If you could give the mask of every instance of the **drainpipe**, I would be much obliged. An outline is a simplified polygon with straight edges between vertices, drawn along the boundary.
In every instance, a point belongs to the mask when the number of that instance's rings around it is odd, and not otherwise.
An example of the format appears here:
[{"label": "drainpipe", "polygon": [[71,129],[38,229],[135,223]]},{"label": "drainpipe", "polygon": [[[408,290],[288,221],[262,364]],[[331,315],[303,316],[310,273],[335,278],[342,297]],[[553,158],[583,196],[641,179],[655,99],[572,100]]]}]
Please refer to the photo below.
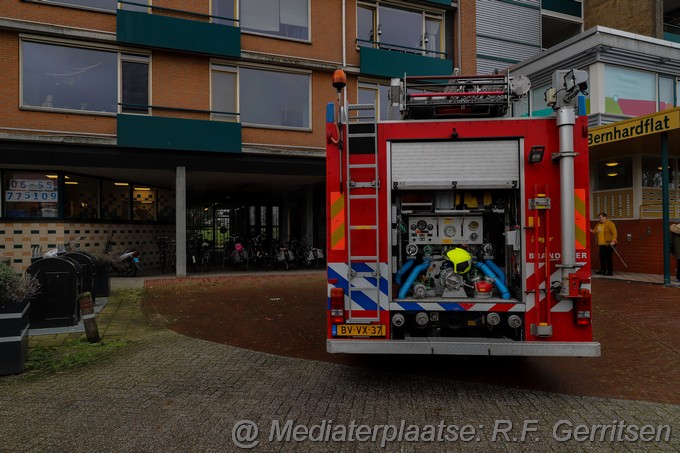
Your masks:
[{"label": "drainpipe", "polygon": [[345,68],[346,66],[346,39],[347,35],[346,30],[346,0],[342,0],[342,67]]}]

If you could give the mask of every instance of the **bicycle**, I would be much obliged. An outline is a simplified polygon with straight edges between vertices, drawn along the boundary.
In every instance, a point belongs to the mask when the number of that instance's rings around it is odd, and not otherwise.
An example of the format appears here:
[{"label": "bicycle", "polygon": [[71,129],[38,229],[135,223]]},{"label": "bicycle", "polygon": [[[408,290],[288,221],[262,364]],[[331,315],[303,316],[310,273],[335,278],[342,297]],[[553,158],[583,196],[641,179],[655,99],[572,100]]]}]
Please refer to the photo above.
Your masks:
[{"label": "bicycle", "polygon": [[156,243],[159,250],[160,261],[161,271],[163,275],[167,271],[174,272],[176,264],[175,247],[175,241],[170,239],[166,236],[157,236],[156,239]]},{"label": "bicycle", "polygon": [[210,258],[211,258],[210,253],[210,245],[207,241],[203,241],[201,245],[202,250],[201,257],[201,264],[205,271],[205,272],[209,272]]}]

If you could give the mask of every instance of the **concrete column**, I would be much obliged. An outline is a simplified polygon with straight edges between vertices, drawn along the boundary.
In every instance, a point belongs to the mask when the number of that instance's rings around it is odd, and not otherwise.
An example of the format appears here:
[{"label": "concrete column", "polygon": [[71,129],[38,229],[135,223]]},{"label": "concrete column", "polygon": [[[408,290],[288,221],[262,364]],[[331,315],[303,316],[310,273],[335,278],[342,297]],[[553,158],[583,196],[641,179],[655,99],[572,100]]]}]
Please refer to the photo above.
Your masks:
[{"label": "concrete column", "polygon": [[176,181],[175,185],[176,201],[176,275],[182,277],[187,275],[186,264],[186,178],[186,168],[182,166],[176,168]]}]

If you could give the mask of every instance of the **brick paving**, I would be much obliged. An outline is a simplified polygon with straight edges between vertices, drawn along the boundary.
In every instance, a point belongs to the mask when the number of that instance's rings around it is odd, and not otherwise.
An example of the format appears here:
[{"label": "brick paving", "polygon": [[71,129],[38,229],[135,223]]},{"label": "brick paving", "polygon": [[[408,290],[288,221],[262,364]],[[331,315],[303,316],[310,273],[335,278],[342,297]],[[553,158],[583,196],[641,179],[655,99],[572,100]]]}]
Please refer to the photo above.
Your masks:
[{"label": "brick paving", "polygon": [[[0,451],[124,451],[391,452],[526,451],[537,452],[680,451],[680,406],[666,402],[641,401],[645,395],[632,399],[586,396],[592,382],[578,380],[580,372],[599,363],[609,367],[610,377],[601,382],[601,390],[622,385],[620,374],[634,380],[652,363],[661,370],[647,370],[658,392],[677,393],[677,372],[665,384],[659,380],[667,373],[674,373],[677,365],[677,316],[666,311],[677,298],[677,289],[635,284],[609,288],[594,282],[595,291],[610,297],[597,297],[597,321],[613,327],[598,329],[604,357],[587,361],[572,359],[555,368],[536,368],[532,361],[520,360],[437,359],[447,370],[437,373],[435,361],[424,359],[411,362],[399,356],[376,361],[361,360],[358,367],[268,353],[182,335],[168,329],[149,328],[108,361],[36,379],[21,375],[0,378]],[[316,435],[332,428],[365,424],[369,426],[391,424],[393,428],[375,428],[376,441],[295,441],[269,440],[273,420],[308,426]],[[503,381],[521,368],[528,368],[536,381],[554,379],[548,373],[565,373],[558,382],[571,381],[572,393],[541,391]],[[248,450],[236,447],[231,437],[236,421],[250,419],[259,427],[258,445]],[[632,433],[632,426],[669,427],[669,441],[627,441],[624,426]],[[451,370],[483,365],[499,385],[463,380]],[[242,317],[262,327],[256,306],[279,303],[282,299],[263,302],[241,295],[242,306],[255,305]],[[624,364],[613,359],[641,339],[646,340],[644,353],[655,357],[631,356]],[[382,434],[397,434],[403,420],[407,436],[380,449]],[[596,431],[592,439],[579,440],[566,428],[581,425]],[[626,315],[625,307],[654,307],[649,319]],[[450,439],[455,425],[473,433],[468,441]],[[178,293],[179,303],[187,304],[199,294],[192,289]],[[230,288],[254,285],[241,278],[228,281]],[[508,427],[513,426],[506,439],[498,430],[493,441],[494,428]],[[435,441],[441,425],[450,441]],[[216,281],[204,280],[202,287],[221,287]],[[154,323],[170,321],[151,311]],[[522,424],[533,430],[522,441]],[[149,297],[157,284],[150,281],[145,294]],[[192,287],[191,281],[180,281],[178,287]],[[282,316],[281,322],[290,324],[291,316]],[[602,430],[597,425],[609,427],[600,441]],[[303,278],[313,286],[314,276]],[[162,285],[167,289],[174,284],[169,280]],[[577,374],[568,374],[569,368],[579,370]],[[293,283],[280,284],[296,290]],[[273,329],[266,324],[259,332]],[[270,288],[278,278],[266,282]],[[297,436],[305,438],[302,427]],[[430,368],[416,369],[413,364]]]}]

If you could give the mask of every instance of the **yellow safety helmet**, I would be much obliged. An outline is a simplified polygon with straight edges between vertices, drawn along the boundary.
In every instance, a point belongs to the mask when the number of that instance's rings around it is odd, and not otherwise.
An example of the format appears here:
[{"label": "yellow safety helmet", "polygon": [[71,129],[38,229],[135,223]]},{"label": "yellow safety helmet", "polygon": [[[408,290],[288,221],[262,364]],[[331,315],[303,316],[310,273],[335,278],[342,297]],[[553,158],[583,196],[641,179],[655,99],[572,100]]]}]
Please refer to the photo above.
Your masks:
[{"label": "yellow safety helmet", "polygon": [[462,274],[466,273],[471,270],[472,266],[472,257],[468,251],[462,248],[454,248],[446,252],[446,256],[449,261],[453,264],[453,268],[454,272],[458,274]]}]

